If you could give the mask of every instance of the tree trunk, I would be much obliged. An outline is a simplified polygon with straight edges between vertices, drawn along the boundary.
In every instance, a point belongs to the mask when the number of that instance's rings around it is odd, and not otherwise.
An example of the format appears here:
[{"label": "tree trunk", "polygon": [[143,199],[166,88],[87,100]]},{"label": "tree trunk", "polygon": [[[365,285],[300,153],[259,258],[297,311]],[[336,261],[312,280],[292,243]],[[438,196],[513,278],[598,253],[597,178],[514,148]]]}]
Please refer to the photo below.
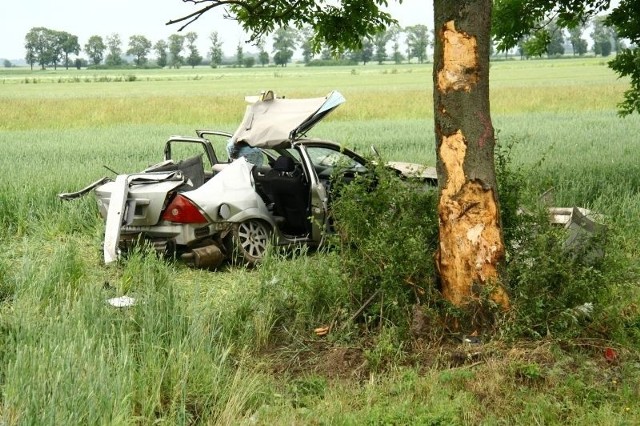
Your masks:
[{"label": "tree trunk", "polygon": [[499,280],[498,267],[504,256],[504,245],[500,218],[494,162],[495,135],[490,116],[489,93],[489,54],[492,0],[434,0],[435,30],[436,34],[433,71],[435,132],[440,196],[438,205],[439,223],[439,247],[436,260],[444,297],[458,307],[479,301],[482,295],[487,295],[505,310],[509,307],[509,299]]}]

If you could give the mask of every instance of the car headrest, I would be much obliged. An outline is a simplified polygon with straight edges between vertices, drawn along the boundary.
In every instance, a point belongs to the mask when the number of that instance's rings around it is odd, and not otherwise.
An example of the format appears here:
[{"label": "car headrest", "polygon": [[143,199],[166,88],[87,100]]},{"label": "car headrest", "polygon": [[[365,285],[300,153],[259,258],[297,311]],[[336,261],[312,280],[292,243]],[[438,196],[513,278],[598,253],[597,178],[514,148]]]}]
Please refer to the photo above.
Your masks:
[{"label": "car headrest", "polygon": [[293,159],[289,157],[285,156],[281,156],[276,159],[276,160],[273,166],[273,169],[278,171],[281,172],[291,172],[295,170],[295,163]]}]

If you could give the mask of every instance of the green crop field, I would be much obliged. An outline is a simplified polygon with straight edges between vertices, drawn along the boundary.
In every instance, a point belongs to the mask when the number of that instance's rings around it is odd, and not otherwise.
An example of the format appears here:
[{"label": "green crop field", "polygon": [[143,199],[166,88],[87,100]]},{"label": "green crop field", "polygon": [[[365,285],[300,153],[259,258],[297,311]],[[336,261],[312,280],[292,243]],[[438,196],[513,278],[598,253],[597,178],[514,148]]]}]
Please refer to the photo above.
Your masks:
[{"label": "green crop field", "polygon": [[[414,64],[307,68],[293,65],[285,68],[142,70],[0,70],[0,403],[0,424],[516,424],[639,424],[640,373],[638,347],[623,346],[627,362],[600,365],[587,355],[557,355],[557,342],[529,343],[511,350],[499,342],[493,348],[499,356],[472,368],[430,368],[438,362],[426,359],[403,362],[362,377],[359,364],[348,364],[350,349],[347,337],[317,341],[308,323],[308,335],[286,352],[274,352],[274,324],[279,314],[264,303],[264,282],[290,279],[305,282],[305,273],[318,276],[341,260],[333,253],[289,258],[288,278],[280,277],[271,261],[253,271],[234,267],[215,272],[194,270],[138,252],[118,265],[106,267],[101,261],[102,223],[92,196],[72,202],[60,202],[55,194],[78,189],[109,173],[103,165],[120,172],[134,172],[161,160],[165,139],[172,134],[193,135],[196,127],[233,131],[244,114],[244,97],[268,88],[288,97],[321,96],[338,89],[348,101],[310,133],[367,154],[374,144],[386,159],[435,164],[431,66]],[[617,117],[616,106],[629,82],[618,79],[600,58],[495,62],[491,64],[491,113],[500,144],[512,144],[513,164],[524,171],[532,198],[553,187],[555,205],[587,207],[605,216],[614,242],[637,273],[640,266],[640,116]],[[105,304],[106,298],[130,294],[143,302],[120,311]],[[338,348],[308,368],[313,348]],[[638,299],[626,303],[639,328]],[[364,348],[365,359],[371,364],[381,353]],[[393,356],[396,346],[377,344]],[[440,358],[445,348],[424,352]]]}]

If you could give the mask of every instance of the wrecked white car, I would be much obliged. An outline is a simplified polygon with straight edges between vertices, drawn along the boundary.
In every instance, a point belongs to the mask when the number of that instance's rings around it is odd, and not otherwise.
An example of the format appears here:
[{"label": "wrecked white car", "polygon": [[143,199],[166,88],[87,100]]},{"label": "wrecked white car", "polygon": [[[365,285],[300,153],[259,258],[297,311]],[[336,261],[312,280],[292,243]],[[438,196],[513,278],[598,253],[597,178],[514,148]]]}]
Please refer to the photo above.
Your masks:
[{"label": "wrecked white car", "polygon": [[[335,178],[350,182],[358,173],[365,173],[372,166],[366,159],[334,142],[305,138],[306,133],[319,121],[345,101],[343,96],[335,91],[322,98],[300,99],[279,98],[269,91],[257,97],[246,98],[249,104],[242,122],[234,134],[208,130],[197,130],[197,137],[173,136],[166,142],[164,160],[139,173],[118,175],[115,180],[104,178],[78,192],[59,194],[61,199],[73,199],[92,191],[96,194],[100,214],[105,219],[104,258],[106,264],[116,261],[122,250],[142,241],[153,245],[159,252],[178,255],[195,267],[216,268],[223,260],[236,256],[244,264],[254,264],[263,257],[269,243],[280,245],[302,243],[315,246],[321,244],[328,226],[331,183]],[[400,174],[417,178],[435,186],[437,180],[435,168],[403,163],[389,163]],[[173,149],[186,144],[199,147],[200,154],[178,161],[173,158]],[[234,161],[227,157],[227,143],[230,151],[240,155],[251,150],[253,164],[242,156]],[[214,137],[220,140],[215,151],[211,142]]]}]

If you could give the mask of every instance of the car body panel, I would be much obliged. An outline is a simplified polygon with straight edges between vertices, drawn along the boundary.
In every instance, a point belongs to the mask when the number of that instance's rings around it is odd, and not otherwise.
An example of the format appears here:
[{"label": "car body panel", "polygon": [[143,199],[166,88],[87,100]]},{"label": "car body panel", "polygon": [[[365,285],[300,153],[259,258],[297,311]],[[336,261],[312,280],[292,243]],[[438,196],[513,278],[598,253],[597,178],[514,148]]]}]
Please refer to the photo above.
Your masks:
[{"label": "car body panel", "polygon": [[[210,222],[222,221],[239,222],[251,218],[259,218],[274,226],[274,222],[265,203],[256,191],[251,172],[254,166],[242,157],[232,163],[199,188],[194,190],[180,193],[181,195],[189,199],[202,210]],[[223,205],[229,213],[221,215],[220,212]]]},{"label": "car body panel", "polygon": [[340,105],[345,102],[345,98],[337,91],[333,91],[323,98],[296,99],[278,98],[269,90],[258,99],[250,98],[251,103],[246,109],[244,117],[240,125],[234,133],[232,139],[237,142],[244,142],[253,147],[262,148],[272,148],[281,146],[297,139],[308,131],[318,122]]},{"label": "car body panel", "polygon": [[435,167],[431,167],[414,163],[391,161],[384,164],[400,172],[404,176],[414,178],[418,178],[434,182],[434,183],[438,181],[437,172]]},{"label": "car body panel", "polygon": [[[183,185],[184,181],[180,179],[155,182],[141,183],[134,184],[131,180],[131,175],[120,175],[127,176],[128,189],[126,202],[128,207],[127,219],[123,223],[134,226],[149,226],[157,224],[159,222],[166,198],[166,194]],[[108,216],[109,206],[114,192],[119,185],[117,180],[98,186],[95,190],[98,205],[101,215],[106,218]]]}]

